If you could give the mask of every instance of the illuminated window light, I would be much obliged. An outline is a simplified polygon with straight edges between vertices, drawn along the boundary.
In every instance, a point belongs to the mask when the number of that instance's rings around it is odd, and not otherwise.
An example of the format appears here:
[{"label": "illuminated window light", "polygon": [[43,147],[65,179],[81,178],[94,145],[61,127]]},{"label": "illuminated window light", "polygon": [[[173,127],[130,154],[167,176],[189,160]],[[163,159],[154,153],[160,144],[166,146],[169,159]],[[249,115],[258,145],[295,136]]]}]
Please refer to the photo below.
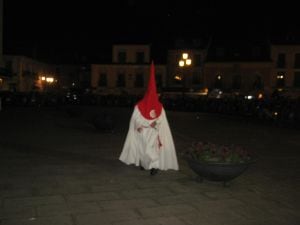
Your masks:
[{"label": "illuminated window light", "polygon": [[182,60],[179,61],[179,66],[182,67],[185,65],[185,62]]},{"label": "illuminated window light", "polygon": [[217,77],[218,81],[219,80],[222,78],[219,74]]},{"label": "illuminated window light", "polygon": [[45,78],[47,77],[43,76],[42,75],[41,80],[45,81],[47,79]]},{"label": "illuminated window light", "polygon": [[188,59],[188,53],[183,53],[182,56],[183,59]]},{"label": "illuminated window light", "polygon": [[186,65],[191,65],[191,61],[192,63],[191,59],[186,59]]},{"label": "illuminated window light", "polygon": [[46,82],[52,83],[54,80],[54,78],[52,77],[47,77],[46,80]]}]

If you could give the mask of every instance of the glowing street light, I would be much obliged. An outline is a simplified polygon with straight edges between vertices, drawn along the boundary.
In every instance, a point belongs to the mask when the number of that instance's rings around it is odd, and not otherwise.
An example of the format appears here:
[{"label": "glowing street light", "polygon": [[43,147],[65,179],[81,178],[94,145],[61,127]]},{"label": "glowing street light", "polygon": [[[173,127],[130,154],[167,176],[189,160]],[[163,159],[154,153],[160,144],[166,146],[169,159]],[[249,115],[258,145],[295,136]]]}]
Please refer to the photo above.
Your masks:
[{"label": "glowing street light", "polygon": [[46,80],[46,82],[51,83],[55,82],[54,81],[54,78],[52,77],[47,77]]},{"label": "glowing street light", "polygon": [[47,83],[53,83],[54,81],[54,77],[50,77],[42,76],[41,75],[40,80]]},{"label": "glowing street light", "polygon": [[192,61],[189,57],[188,53],[182,53],[182,57],[179,61],[179,63],[178,61],[180,67],[190,66],[192,63]]},{"label": "glowing street light", "polygon": [[[183,68],[188,67],[192,65],[192,61],[190,57],[189,59],[189,54],[187,53],[182,53],[180,60],[178,62],[179,67]],[[187,79],[186,74],[184,74],[183,77],[183,84],[184,88],[186,87]]]}]

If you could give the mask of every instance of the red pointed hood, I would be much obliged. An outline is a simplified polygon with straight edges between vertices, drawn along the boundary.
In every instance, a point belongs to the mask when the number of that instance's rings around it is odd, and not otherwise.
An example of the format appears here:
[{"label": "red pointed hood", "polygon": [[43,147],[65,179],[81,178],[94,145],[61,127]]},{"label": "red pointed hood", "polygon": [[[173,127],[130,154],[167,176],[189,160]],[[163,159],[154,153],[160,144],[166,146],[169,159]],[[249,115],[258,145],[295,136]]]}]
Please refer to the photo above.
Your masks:
[{"label": "red pointed hood", "polygon": [[155,69],[153,61],[152,61],[150,69],[150,75],[148,84],[148,88],[142,100],[140,100],[137,104],[138,108],[142,115],[145,119],[152,120],[160,116],[160,115],[162,111],[162,105],[159,100],[156,90],[155,71]]}]

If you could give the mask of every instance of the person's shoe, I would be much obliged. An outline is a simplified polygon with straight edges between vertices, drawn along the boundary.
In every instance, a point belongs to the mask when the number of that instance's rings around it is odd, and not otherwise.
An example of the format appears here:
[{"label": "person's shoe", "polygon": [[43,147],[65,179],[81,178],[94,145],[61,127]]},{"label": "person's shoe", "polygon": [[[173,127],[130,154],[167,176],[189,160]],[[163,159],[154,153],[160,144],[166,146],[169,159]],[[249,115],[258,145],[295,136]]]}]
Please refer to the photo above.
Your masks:
[{"label": "person's shoe", "polygon": [[150,175],[152,175],[152,176],[158,173],[158,169],[152,168],[150,171]]}]

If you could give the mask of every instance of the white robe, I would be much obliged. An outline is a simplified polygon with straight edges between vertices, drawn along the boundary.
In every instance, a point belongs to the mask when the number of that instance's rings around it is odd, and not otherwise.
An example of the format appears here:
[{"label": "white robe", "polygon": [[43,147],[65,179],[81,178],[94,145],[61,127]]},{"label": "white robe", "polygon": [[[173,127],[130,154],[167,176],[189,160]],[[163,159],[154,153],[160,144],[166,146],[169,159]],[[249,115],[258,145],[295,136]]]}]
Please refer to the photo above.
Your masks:
[{"label": "white robe", "polygon": [[[142,165],[146,170],[154,168],[162,170],[166,170],[170,169],[177,170],[179,169],[178,164],[175,148],[172,135],[169,126],[164,109],[162,109],[161,115],[157,118],[153,120],[148,120],[143,117],[140,112],[136,105],[130,120],[129,128],[125,142],[119,159],[126,164],[134,164],[137,166]],[[149,125],[156,119],[156,128],[153,128]],[[142,128],[142,132],[138,132],[137,128]]]}]

